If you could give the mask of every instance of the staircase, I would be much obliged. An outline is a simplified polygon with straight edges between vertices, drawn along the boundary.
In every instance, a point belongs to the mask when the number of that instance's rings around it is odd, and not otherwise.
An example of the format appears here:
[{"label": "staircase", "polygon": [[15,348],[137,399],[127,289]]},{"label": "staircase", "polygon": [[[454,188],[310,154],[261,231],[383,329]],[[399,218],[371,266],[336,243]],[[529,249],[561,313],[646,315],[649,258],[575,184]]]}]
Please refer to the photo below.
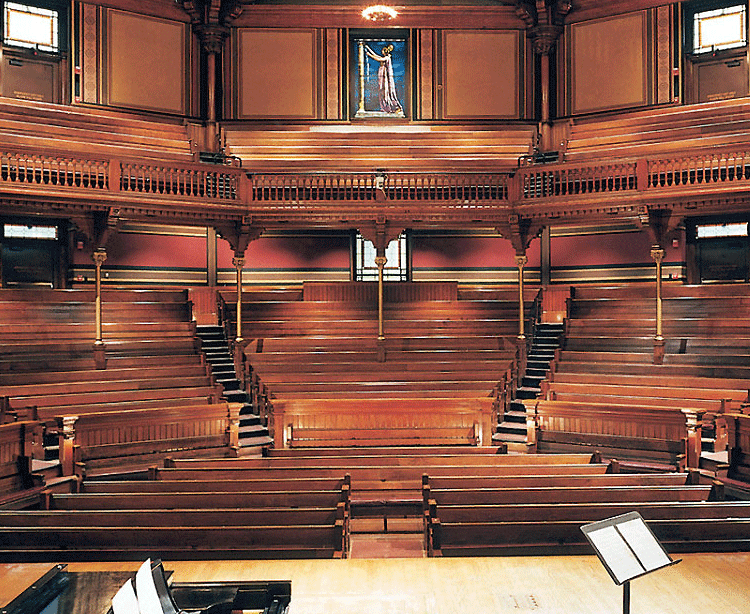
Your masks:
[{"label": "staircase", "polygon": [[493,436],[493,443],[506,443],[511,449],[514,444],[523,446],[526,442],[526,413],[525,400],[536,399],[541,392],[540,384],[545,378],[556,349],[560,346],[560,341],[563,331],[563,324],[549,323],[540,323],[536,325],[532,344],[527,359],[526,370],[516,391],[515,398],[510,404],[510,409],[507,410],[498,424],[496,432]]},{"label": "staircase", "polygon": [[242,383],[237,377],[233,360],[223,327],[214,325],[197,325],[197,335],[201,342],[203,351],[217,381],[224,388],[223,397],[226,401],[233,403],[241,403],[239,431],[239,448],[259,448],[269,446],[273,441],[251,401],[251,396],[242,387]]}]

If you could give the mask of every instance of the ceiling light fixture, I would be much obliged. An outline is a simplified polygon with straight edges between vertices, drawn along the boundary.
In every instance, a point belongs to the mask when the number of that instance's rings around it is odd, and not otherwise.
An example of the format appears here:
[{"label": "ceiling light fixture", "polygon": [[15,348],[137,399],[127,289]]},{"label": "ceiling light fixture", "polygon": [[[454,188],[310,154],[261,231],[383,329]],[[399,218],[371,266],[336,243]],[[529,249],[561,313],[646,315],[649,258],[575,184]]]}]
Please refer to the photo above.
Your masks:
[{"label": "ceiling light fixture", "polygon": [[398,12],[394,8],[383,5],[372,5],[364,9],[361,14],[365,19],[376,22],[382,22],[394,19],[398,16]]}]

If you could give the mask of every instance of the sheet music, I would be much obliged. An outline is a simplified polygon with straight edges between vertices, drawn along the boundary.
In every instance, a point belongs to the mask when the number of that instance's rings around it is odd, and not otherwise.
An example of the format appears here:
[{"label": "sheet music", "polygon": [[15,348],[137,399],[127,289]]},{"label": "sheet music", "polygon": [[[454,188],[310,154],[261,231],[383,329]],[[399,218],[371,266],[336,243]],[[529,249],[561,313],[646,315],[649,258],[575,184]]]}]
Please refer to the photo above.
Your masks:
[{"label": "sheet music", "polygon": [[138,601],[133,587],[132,580],[129,579],[118,591],[112,600],[112,606],[113,614],[138,614],[140,613]]},{"label": "sheet music", "polygon": [[618,529],[634,552],[638,559],[648,572],[670,564],[671,560],[645,524],[639,519],[634,519],[618,525]]},{"label": "sheet music", "polygon": [[140,614],[164,614],[163,609],[154,582],[151,567],[151,561],[149,557],[141,566],[136,574],[135,579],[139,610]]},{"label": "sheet music", "polygon": [[620,585],[624,582],[645,572],[645,570],[633,553],[626,542],[614,526],[608,526],[588,533],[588,537],[599,552],[603,553],[606,562]]}]

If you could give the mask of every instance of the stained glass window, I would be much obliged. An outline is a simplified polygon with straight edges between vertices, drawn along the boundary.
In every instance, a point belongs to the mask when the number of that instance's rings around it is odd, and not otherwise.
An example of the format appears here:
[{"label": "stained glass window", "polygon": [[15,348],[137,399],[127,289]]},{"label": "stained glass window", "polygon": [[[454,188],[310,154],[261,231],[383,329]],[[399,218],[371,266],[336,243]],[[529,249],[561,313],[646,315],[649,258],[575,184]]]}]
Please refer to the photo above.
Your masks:
[{"label": "stained glass window", "polygon": [[712,52],[712,51],[746,46],[746,8],[744,4],[728,7],[695,13],[693,21],[694,32],[693,41],[693,53],[699,53]]},{"label": "stained glass window", "polygon": [[48,52],[56,52],[60,51],[59,34],[59,12],[55,10],[13,2],[4,2],[3,7],[4,35],[3,41],[6,45],[26,47]]},{"label": "stained glass window", "polygon": [[[407,236],[403,232],[398,238],[390,242],[386,249],[386,264],[384,268],[384,281],[407,281],[408,274],[407,259]],[[355,253],[356,261],[355,280],[360,281],[378,281],[378,269],[375,263],[376,249],[372,242],[364,238],[357,232]]]}]

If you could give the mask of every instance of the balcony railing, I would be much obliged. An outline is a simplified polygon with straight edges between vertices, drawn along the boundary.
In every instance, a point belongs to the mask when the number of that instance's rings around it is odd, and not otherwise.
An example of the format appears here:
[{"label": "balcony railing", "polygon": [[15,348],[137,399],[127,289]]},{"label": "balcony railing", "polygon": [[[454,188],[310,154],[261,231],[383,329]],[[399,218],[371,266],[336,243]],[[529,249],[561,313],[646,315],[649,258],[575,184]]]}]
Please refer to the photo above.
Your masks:
[{"label": "balcony railing", "polygon": [[750,152],[704,151],[666,159],[646,159],[576,164],[555,163],[526,166],[507,173],[424,172],[352,173],[343,172],[251,173],[237,167],[128,160],[111,160],[26,151],[0,151],[0,185],[7,194],[37,194],[40,188],[64,200],[95,196],[101,202],[131,198],[136,205],[160,203],[164,211],[193,211],[199,202],[204,208],[219,207],[225,213],[275,220],[334,215],[343,216],[402,213],[413,217],[432,216],[436,219],[492,220],[511,207],[535,208],[606,198],[607,206],[616,208],[621,199],[644,193],[683,196],[722,194],[750,185]]}]

